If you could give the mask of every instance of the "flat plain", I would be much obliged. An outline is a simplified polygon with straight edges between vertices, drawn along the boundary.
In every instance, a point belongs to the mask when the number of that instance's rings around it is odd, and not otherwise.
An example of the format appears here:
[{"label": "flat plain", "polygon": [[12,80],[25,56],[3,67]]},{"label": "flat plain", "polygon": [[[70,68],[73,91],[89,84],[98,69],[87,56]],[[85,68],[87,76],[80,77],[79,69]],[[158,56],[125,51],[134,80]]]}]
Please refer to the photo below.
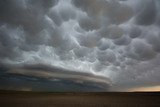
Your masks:
[{"label": "flat plain", "polygon": [[63,93],[57,92],[59,93],[53,92],[30,92],[10,91],[0,91],[0,107],[160,107],[160,93],[158,92],[61,92]]}]

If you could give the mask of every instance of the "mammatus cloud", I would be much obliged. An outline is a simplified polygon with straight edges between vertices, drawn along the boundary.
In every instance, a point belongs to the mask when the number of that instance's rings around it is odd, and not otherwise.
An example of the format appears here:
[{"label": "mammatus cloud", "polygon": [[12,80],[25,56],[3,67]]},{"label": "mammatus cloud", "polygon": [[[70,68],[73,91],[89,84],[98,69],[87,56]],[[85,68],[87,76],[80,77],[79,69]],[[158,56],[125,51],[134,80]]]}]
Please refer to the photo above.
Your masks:
[{"label": "mammatus cloud", "polygon": [[40,0],[36,1],[32,0],[0,0],[0,58],[1,66],[3,65],[7,66],[12,65],[16,66],[30,64],[39,64],[39,63],[62,68],[67,70],[71,70],[90,73],[97,75],[102,75],[108,78],[118,87],[122,87],[147,86],[152,84],[159,85],[160,67],[159,68],[160,60],[160,54],[159,56],[160,48],[160,4],[159,0],[46,0]]}]

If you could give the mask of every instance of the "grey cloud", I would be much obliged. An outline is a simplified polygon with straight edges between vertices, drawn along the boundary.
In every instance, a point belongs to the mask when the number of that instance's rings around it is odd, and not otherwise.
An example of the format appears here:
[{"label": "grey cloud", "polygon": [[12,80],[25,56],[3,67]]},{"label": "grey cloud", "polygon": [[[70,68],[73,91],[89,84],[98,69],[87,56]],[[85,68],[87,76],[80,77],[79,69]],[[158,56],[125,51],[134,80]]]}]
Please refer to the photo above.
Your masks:
[{"label": "grey cloud", "polygon": [[12,65],[16,66],[30,64],[36,64],[41,63],[50,66],[62,67],[67,73],[70,70],[81,72],[85,72],[97,75],[102,75],[108,77],[117,85],[129,86],[131,84],[138,85],[158,83],[159,70],[158,66],[160,62],[159,59],[160,45],[159,18],[160,14],[159,9],[159,0],[92,0],[50,0],[46,1],[42,0],[37,1],[31,0],[0,0],[0,60],[1,66],[8,65],[8,66]]},{"label": "grey cloud", "polygon": [[109,50],[105,50],[107,51],[101,51],[97,53],[99,61],[106,62],[114,63],[113,62],[115,61],[116,57],[113,51]]},{"label": "grey cloud", "polygon": [[136,54],[138,54],[139,58],[137,58],[142,60],[145,59],[143,60],[148,59],[152,59],[154,56],[155,58],[156,52],[154,52],[154,51],[150,45],[145,43],[145,42],[138,40],[134,42],[133,43],[133,49]]},{"label": "grey cloud", "polygon": [[62,24],[62,19],[59,13],[53,8],[54,9],[52,9],[48,12],[48,16],[52,19],[55,24],[59,26],[60,25]]},{"label": "grey cloud", "polygon": [[133,10],[129,7],[126,5],[120,4],[117,2],[114,1],[116,0],[111,1],[113,0],[111,0],[109,13],[110,19],[112,22],[112,23],[119,24],[120,24],[129,20],[133,15]]},{"label": "grey cloud", "polygon": [[105,50],[109,48],[111,44],[111,41],[109,40],[107,40],[103,38],[98,42],[98,48],[101,50]]},{"label": "grey cloud", "polygon": [[[160,51],[160,43],[159,45],[160,41],[159,42],[160,38],[159,40],[160,36],[160,33],[158,29],[160,28],[152,28],[154,29],[150,29],[146,34],[145,32],[147,42],[152,45],[153,49],[154,50],[159,53]],[[153,34],[153,32],[154,32],[154,33]]]},{"label": "grey cloud", "polygon": [[122,35],[123,37],[123,33],[124,33],[122,28],[116,25],[109,25],[108,27],[106,26],[103,28],[99,29],[99,32],[98,30],[97,35],[100,35],[102,37],[112,39],[116,39],[121,37]]},{"label": "grey cloud", "polygon": [[100,39],[100,37],[96,35],[95,34],[94,32],[91,32],[81,35],[78,37],[80,45],[82,46],[91,47],[89,48],[96,47],[97,46],[98,42]]},{"label": "grey cloud", "polygon": [[93,17],[101,17],[97,15],[105,15],[106,19],[108,17],[112,23],[120,24],[121,23],[130,19],[132,15],[133,14],[132,9],[131,9],[126,5],[122,5],[124,4],[120,5],[117,1],[114,0],[113,2],[112,0],[110,1],[100,0],[102,1],[96,0],[94,1],[90,0],[86,0],[88,1],[84,0],[83,1],[81,0],[72,0],[74,4],[78,7],[82,9],[82,10],[87,12],[89,16],[91,15]]},{"label": "grey cloud", "polygon": [[138,26],[135,26],[131,28],[129,32],[129,36],[132,38],[136,38],[140,36],[142,31],[141,30]]},{"label": "grey cloud", "polygon": [[123,36],[119,38],[114,40],[114,43],[117,45],[127,45],[131,43],[131,38],[126,35],[123,35]]},{"label": "grey cloud", "polygon": [[[55,90],[62,91],[62,90],[65,91],[87,91],[87,86],[88,88],[88,90],[93,91],[93,90],[98,91],[103,91],[101,90],[109,91],[109,87],[111,84],[110,80],[108,78],[91,74],[87,73],[83,73],[67,70],[60,68],[48,66],[41,64],[37,65],[20,65],[16,67],[11,68],[7,70],[5,76],[2,78],[0,78],[0,83],[4,80],[5,82],[1,84],[0,88],[3,89],[8,89],[12,88],[14,90],[21,90],[20,86],[21,87],[29,87],[35,91],[39,91],[40,90],[45,91],[49,91],[51,87],[52,90],[50,91],[57,91]],[[9,78],[8,81],[9,82],[5,81],[7,77]],[[9,86],[8,86],[4,84],[9,84]],[[43,89],[43,87],[46,87],[46,89]],[[81,87],[84,85],[86,87]],[[66,83],[70,83],[71,84],[66,84]],[[67,90],[63,90],[63,89],[67,89]],[[23,85],[21,84],[26,83]]]},{"label": "grey cloud", "polygon": [[109,37],[109,38],[114,39],[120,38],[123,34],[123,29],[117,26],[112,25],[114,26],[109,26],[108,30],[109,34],[108,33]]},{"label": "grey cloud", "polygon": [[89,31],[90,30],[94,30],[100,28],[100,25],[98,21],[96,21],[96,19],[91,18],[87,17],[86,18],[82,18],[79,20],[79,24],[82,29]]},{"label": "grey cloud", "polygon": [[7,25],[2,25],[0,28],[0,33],[1,31],[0,37],[1,35],[0,44],[0,56],[2,59],[5,58],[9,57],[9,58],[13,59],[13,60],[19,56],[20,56],[21,52],[19,52],[19,48],[15,48],[21,45],[23,42],[24,44],[23,38],[24,38],[23,34],[24,34],[21,28],[20,27],[18,28],[14,28],[10,27]]},{"label": "grey cloud", "polygon": [[76,6],[89,14],[89,17],[91,15],[96,16],[101,10],[106,9],[108,5],[106,1],[104,0],[100,0],[102,1],[97,0],[91,1],[93,0],[86,0],[88,1],[84,0],[72,0],[72,3]]},{"label": "grey cloud", "polygon": [[91,50],[89,48],[85,47],[80,47],[82,48],[78,48],[74,49],[74,52],[77,57],[83,57],[88,56],[88,52],[89,54]]},{"label": "grey cloud", "polygon": [[[136,64],[128,66],[127,69],[122,71],[123,72],[127,75],[118,75],[120,76],[116,78],[120,78],[118,80],[121,78],[125,78],[129,81],[121,80],[123,81],[117,81],[118,84],[116,85],[121,85],[118,87],[124,87],[122,89],[125,87],[129,88],[130,87],[142,86],[146,86],[159,85],[159,66],[157,65],[159,62],[159,56],[157,56],[155,60],[153,60],[146,62],[140,62],[140,63],[136,61],[134,63]],[[131,73],[132,71],[132,75],[130,75]],[[126,76],[128,77],[125,77]]]},{"label": "grey cloud", "polygon": [[136,23],[140,25],[150,25],[154,23],[156,19],[156,13],[157,15],[156,9],[155,0],[147,0],[146,3],[144,1],[144,7],[143,5],[141,10],[136,17]]},{"label": "grey cloud", "polygon": [[76,16],[76,14],[74,10],[70,9],[67,8],[66,10],[65,8],[61,10],[60,11],[61,16],[64,21],[68,21],[70,19],[74,19]]},{"label": "grey cloud", "polygon": [[128,51],[126,52],[128,57],[130,57],[134,59],[142,61],[149,60],[155,58],[155,56],[158,54],[153,50],[151,45],[146,43],[146,42],[140,39],[137,39],[133,41],[132,42],[126,49]]}]

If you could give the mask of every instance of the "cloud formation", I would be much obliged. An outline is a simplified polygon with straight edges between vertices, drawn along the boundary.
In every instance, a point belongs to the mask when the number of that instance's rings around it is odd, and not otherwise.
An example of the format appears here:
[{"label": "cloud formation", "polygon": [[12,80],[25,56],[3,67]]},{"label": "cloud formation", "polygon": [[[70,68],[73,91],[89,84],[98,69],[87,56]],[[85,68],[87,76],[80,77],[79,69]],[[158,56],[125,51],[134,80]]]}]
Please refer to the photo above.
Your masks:
[{"label": "cloud formation", "polygon": [[29,64],[39,64],[39,63],[62,68],[67,70],[71,70],[90,73],[97,75],[102,75],[111,79],[113,83],[121,87],[130,87],[138,85],[142,85],[159,84],[160,68],[159,66],[160,62],[160,11],[160,4],[159,0],[86,0],[40,0],[36,1],[32,0],[0,0],[0,60],[1,66],[13,65],[15,66]]}]

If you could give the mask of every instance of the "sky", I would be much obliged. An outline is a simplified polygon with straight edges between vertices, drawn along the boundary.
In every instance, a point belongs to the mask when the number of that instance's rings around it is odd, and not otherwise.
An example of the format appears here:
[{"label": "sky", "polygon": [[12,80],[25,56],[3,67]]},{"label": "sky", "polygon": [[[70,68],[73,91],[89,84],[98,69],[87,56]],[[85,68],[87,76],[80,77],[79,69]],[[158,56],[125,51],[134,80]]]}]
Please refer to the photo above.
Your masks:
[{"label": "sky", "polygon": [[[12,90],[16,86],[10,86],[9,76],[4,79],[4,75],[9,75],[9,73],[20,74],[27,76],[34,76],[42,78],[43,73],[32,70],[32,72],[13,70],[14,69],[21,68],[26,69],[25,65],[45,65],[49,67],[58,68],[67,74],[69,71],[83,73],[87,73],[107,78],[112,86],[110,86],[110,91],[123,91],[140,89],[145,91],[147,87],[155,88],[160,86],[160,35],[160,0],[0,0],[0,78],[1,88],[11,87]],[[32,90],[32,85],[23,86],[23,84],[16,80],[20,85],[22,90]],[[44,71],[46,73],[46,66]]]}]

